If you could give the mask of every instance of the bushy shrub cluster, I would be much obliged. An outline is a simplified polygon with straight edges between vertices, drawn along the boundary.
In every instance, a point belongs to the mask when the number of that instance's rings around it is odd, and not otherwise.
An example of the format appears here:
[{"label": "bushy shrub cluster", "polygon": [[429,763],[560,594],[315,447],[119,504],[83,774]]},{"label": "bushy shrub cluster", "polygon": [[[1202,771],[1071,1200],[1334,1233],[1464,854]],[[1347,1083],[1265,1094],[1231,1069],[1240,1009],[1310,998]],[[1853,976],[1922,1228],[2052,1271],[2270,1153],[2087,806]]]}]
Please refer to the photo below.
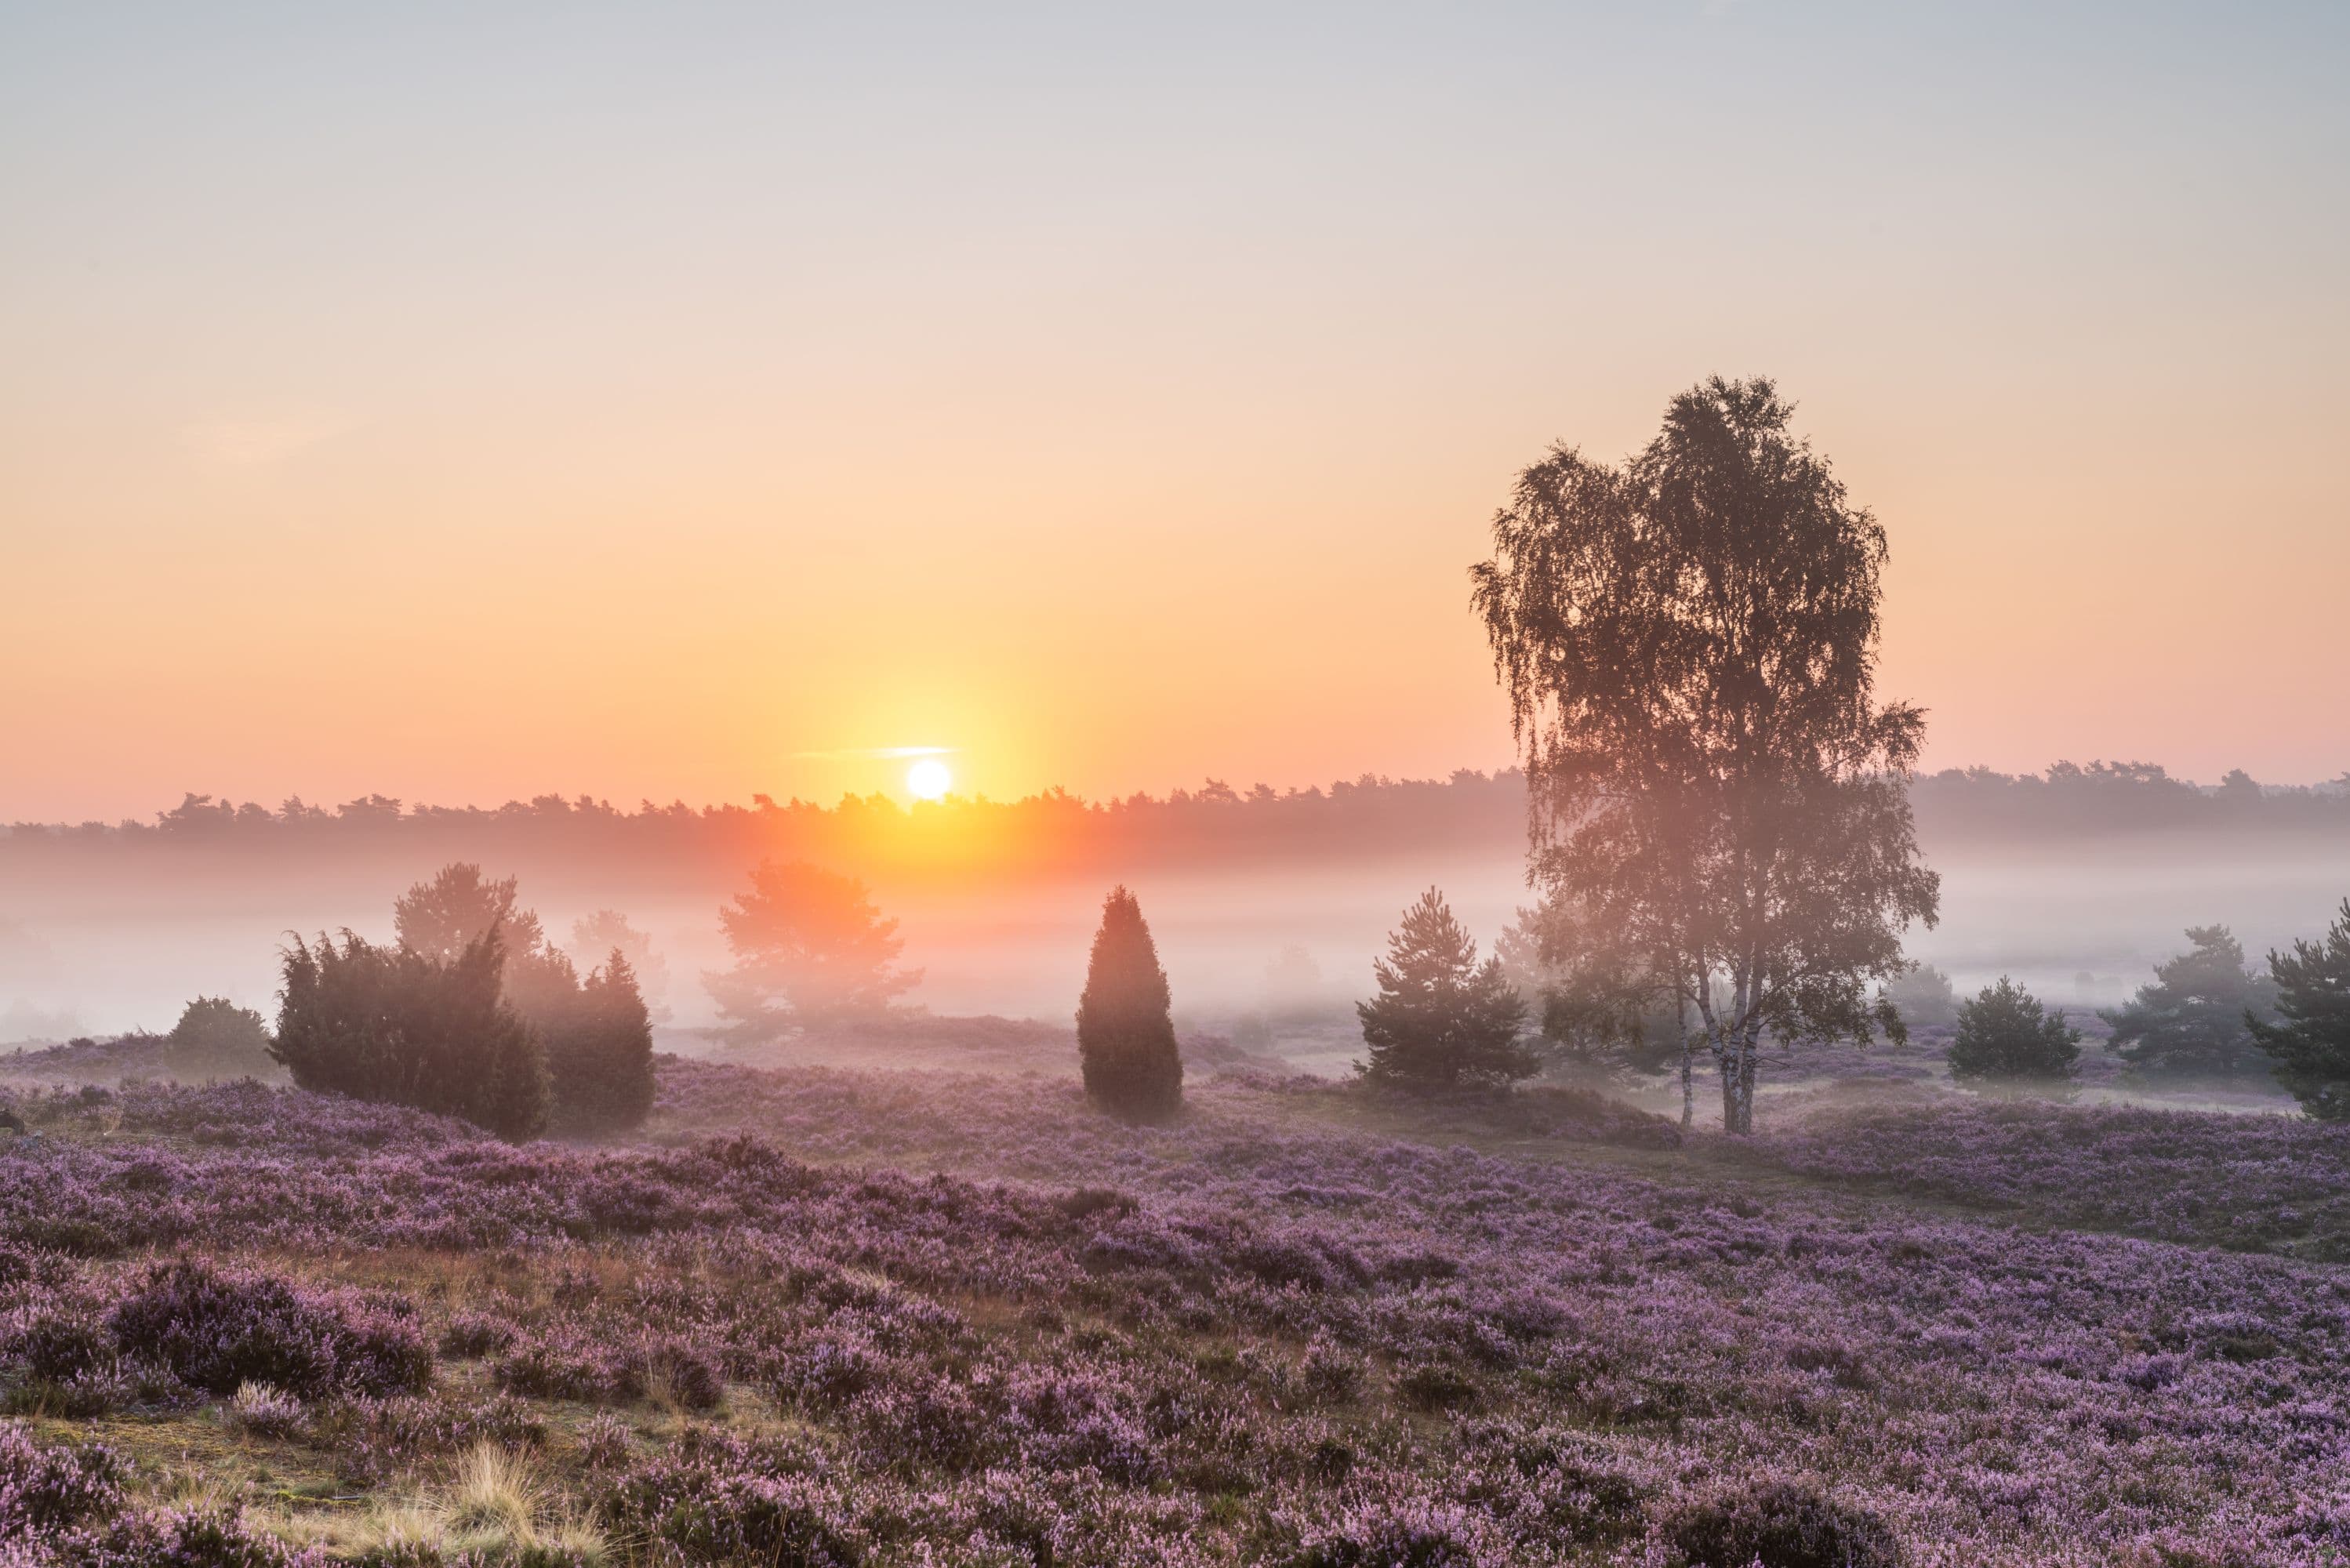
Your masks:
[{"label": "bushy shrub cluster", "polygon": [[290,1070],[298,1086],[458,1116],[512,1140],[530,1137],[545,1126],[551,1094],[543,1047],[503,995],[504,938],[494,926],[446,961],[407,948],[377,946],[346,930],[339,945],[322,933],[315,947],[297,938],[284,954],[282,1003],[272,1054]]},{"label": "bushy shrub cluster", "polygon": [[283,1002],[275,1055],[293,1070],[297,1085],[460,1116],[513,1140],[529,1137],[548,1127],[573,1134],[603,1134],[635,1126],[650,1112],[655,1094],[650,1020],[629,959],[617,948],[583,980],[569,957],[546,941],[536,913],[516,907],[515,879],[486,880],[475,866],[459,862],[410,888],[395,904],[399,945],[379,948],[346,930],[340,947],[322,934],[314,949],[298,939],[285,956]]},{"label": "bushy shrub cluster", "polygon": [[36,1442],[18,1425],[0,1425],[0,1541],[13,1536],[47,1534],[113,1515],[123,1504],[121,1459],[113,1450],[99,1444],[47,1445]]}]

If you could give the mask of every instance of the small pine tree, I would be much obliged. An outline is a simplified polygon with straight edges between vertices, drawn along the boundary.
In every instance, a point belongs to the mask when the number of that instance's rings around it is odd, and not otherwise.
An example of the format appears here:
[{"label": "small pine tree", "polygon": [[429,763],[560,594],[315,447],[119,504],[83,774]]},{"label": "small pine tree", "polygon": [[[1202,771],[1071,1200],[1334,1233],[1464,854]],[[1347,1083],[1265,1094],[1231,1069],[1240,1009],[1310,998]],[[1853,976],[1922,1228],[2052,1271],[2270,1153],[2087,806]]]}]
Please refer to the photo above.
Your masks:
[{"label": "small pine tree", "polygon": [[271,1071],[270,1035],[262,1015],[224,998],[200,997],[190,1002],[167,1037],[165,1061],[172,1075],[184,1081],[256,1076]]},{"label": "small pine tree", "polygon": [[2264,1064],[2246,1014],[2266,1017],[2273,1013],[2273,991],[2268,978],[2247,972],[2242,945],[2224,925],[2187,929],[2189,950],[2156,967],[2156,983],[2141,987],[2128,1004],[2099,1014],[2112,1026],[2114,1049],[2135,1071],[2148,1075],[2174,1076],[2232,1076],[2258,1073]]},{"label": "small pine tree", "polygon": [[1134,896],[1120,885],[1105,900],[1102,922],[1092,945],[1087,981],[1076,1018],[1085,1089],[1097,1103],[1119,1115],[1145,1119],[1170,1115],[1180,1104],[1183,1070],[1171,1017],[1169,982],[1159,962],[1152,936]]},{"label": "small pine tree", "polygon": [[2345,899],[2337,917],[2320,943],[2296,940],[2290,954],[2271,951],[2267,960],[2276,989],[2277,1023],[2270,1023],[2247,1012],[2248,1025],[2258,1044],[2273,1059],[2275,1076],[2315,1119],[2350,1122],[2350,899]]},{"label": "small pine tree", "polygon": [[1527,1005],[1513,989],[1499,958],[1477,963],[1475,944],[1433,887],[1405,912],[1401,926],[1389,939],[1389,956],[1374,962],[1380,995],[1357,1006],[1368,1058],[1357,1069],[1371,1081],[1425,1088],[1473,1085],[1504,1085],[1534,1075],[1539,1064],[1534,1053],[1518,1039]]},{"label": "small pine tree", "polygon": [[641,1123],[651,1108],[656,1091],[650,1014],[625,955],[615,947],[603,966],[590,971],[579,987],[563,1026],[547,1032],[547,1053],[553,1098],[551,1122],[564,1131],[591,1133],[625,1129]]},{"label": "small pine tree", "polygon": [[2036,998],[2003,975],[1995,986],[1984,988],[1976,997],[1959,1004],[1956,1036],[1947,1056],[1953,1077],[1961,1081],[2010,1080],[2068,1081],[2076,1074],[2082,1032],[2067,1023],[2063,1009],[2049,1015]]},{"label": "small pine tree", "polygon": [[280,1013],[270,1054],[290,1070],[297,1085],[462,1116],[511,1140],[531,1137],[545,1126],[550,1093],[540,1038],[502,997],[503,950],[499,929],[494,924],[444,962],[409,948],[376,946],[346,930],[340,946],[322,933],[314,948],[298,938],[284,953]]}]

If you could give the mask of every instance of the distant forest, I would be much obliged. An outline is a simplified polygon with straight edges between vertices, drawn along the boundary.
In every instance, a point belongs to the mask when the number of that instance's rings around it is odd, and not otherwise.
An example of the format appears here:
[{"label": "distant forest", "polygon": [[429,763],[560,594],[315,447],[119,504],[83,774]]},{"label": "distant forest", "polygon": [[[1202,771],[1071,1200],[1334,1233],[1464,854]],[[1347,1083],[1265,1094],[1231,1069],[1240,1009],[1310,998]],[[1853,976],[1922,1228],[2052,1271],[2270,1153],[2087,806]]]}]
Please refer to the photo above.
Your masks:
[{"label": "distant forest", "polygon": [[[872,876],[1037,875],[1141,866],[1295,865],[1446,852],[1512,851],[1523,839],[1524,776],[1513,768],[1491,774],[1465,770],[1441,780],[1358,779],[1305,790],[1238,789],[1212,778],[1199,789],[1091,803],[1057,789],[1009,803],[961,798],[906,807],[882,795],[845,797],[832,806],[754,796],[750,805],[641,805],[629,811],[592,798],[547,795],[492,808],[416,805],[376,795],[327,809],[294,799],[274,808],[193,794],[150,822],[10,825],[0,831],[0,868],[16,874],[90,869],[96,863],[232,857],[241,861],[441,857],[536,862],[582,860],[662,883],[696,866],[731,876],[764,855],[853,866]],[[1980,768],[1921,775],[1911,793],[1921,835],[1931,849],[2138,833],[2350,834],[2350,775],[2318,786],[2262,785],[2237,770],[2214,787],[2195,784],[2146,763],[2055,763],[2042,774],[2011,775]]]}]

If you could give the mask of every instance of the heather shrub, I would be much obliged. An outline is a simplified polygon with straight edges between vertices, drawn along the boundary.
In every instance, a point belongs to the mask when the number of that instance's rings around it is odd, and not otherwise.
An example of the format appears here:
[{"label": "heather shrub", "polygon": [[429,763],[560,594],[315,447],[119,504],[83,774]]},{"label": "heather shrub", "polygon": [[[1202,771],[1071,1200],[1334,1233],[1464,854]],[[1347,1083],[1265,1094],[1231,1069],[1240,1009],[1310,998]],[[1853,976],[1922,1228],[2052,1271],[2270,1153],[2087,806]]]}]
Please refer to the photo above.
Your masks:
[{"label": "heather shrub", "polygon": [[629,1471],[603,1489],[598,1511],[627,1536],[658,1544],[671,1560],[691,1564],[761,1563],[803,1568],[854,1568],[866,1555],[843,1509],[820,1485],[806,1476],[774,1473],[772,1460],[723,1442],[688,1443],[681,1450]]},{"label": "heather shrub", "polygon": [[252,1528],[237,1511],[199,1507],[128,1515],[101,1533],[71,1542],[71,1560],[101,1568],[329,1568],[328,1560],[319,1553],[293,1550],[264,1532]]},{"label": "heather shrub", "polygon": [[1474,1403],[1478,1393],[1475,1384],[1458,1368],[1447,1363],[1430,1360],[1409,1364],[1398,1369],[1394,1383],[1398,1393],[1411,1407],[1427,1412],[1459,1408]]},{"label": "heather shrub", "polygon": [[1681,1503],[1663,1519],[1661,1534],[1688,1568],[1898,1568],[1900,1554],[1890,1529],[1872,1514],[1833,1499],[1812,1483],[1771,1479],[1751,1486],[1723,1488]]},{"label": "heather shrub", "polygon": [[1170,1115],[1180,1106],[1183,1069],[1171,1018],[1169,987],[1149,930],[1135,897],[1120,885],[1108,895],[1090,954],[1087,981],[1076,1015],[1076,1029],[1084,1083],[1088,1096],[1104,1107],[1123,1116],[1147,1119]]},{"label": "heather shrub", "polygon": [[0,1542],[19,1534],[45,1535],[113,1515],[123,1504],[121,1459],[111,1449],[99,1444],[49,1445],[36,1442],[15,1423],[0,1424]]},{"label": "heather shrub", "polygon": [[89,1303],[75,1301],[52,1301],[18,1309],[0,1323],[0,1358],[33,1378],[57,1384],[112,1370],[118,1357],[113,1336],[102,1314]]},{"label": "heather shrub", "polygon": [[256,1272],[218,1271],[198,1260],[155,1266],[115,1308],[109,1323],[119,1346],[159,1360],[188,1385],[216,1395],[230,1395],[246,1382],[266,1383],[299,1398],[316,1398],[338,1391],[379,1394],[421,1390],[430,1379],[432,1355],[413,1325],[379,1309],[317,1298],[285,1280]]},{"label": "heather shrub", "polygon": [[1310,1398],[1324,1404],[1342,1404],[1353,1399],[1360,1391],[1365,1378],[1365,1365],[1361,1358],[1317,1335],[1308,1345],[1299,1365],[1299,1380]]},{"label": "heather shrub", "polygon": [[658,1404],[671,1404],[688,1411],[710,1411],[724,1402],[725,1384],[723,1369],[712,1357],[681,1338],[670,1338],[645,1346],[631,1359],[644,1397]]},{"label": "heather shrub", "polygon": [[229,1407],[230,1417],[240,1429],[263,1437],[281,1437],[289,1435],[300,1428],[306,1415],[300,1400],[265,1383],[246,1382],[239,1386]]},{"label": "heather shrub", "polygon": [[1284,1560],[1284,1568],[1495,1568],[1507,1560],[1501,1543],[1473,1516],[1454,1505],[1429,1502],[1403,1503],[1382,1501],[1361,1503],[1338,1519],[1319,1522],[1303,1531],[1296,1549]]},{"label": "heather shrub", "polygon": [[478,1358],[505,1350],[513,1344],[516,1334],[511,1324],[492,1314],[472,1312],[453,1314],[444,1327],[439,1345],[442,1355],[464,1358]]},{"label": "heather shrub", "polygon": [[[124,1366],[100,1310],[88,1302],[68,1298],[30,1303],[0,1319],[0,1369],[10,1373],[0,1402],[10,1412],[81,1419],[124,1407],[155,1377],[140,1376],[144,1369]],[[168,1386],[168,1374],[160,1378]]]},{"label": "heather shrub", "polygon": [[581,1425],[577,1437],[578,1461],[591,1471],[616,1473],[627,1465],[635,1451],[632,1437],[627,1423],[609,1411],[599,1412]]}]

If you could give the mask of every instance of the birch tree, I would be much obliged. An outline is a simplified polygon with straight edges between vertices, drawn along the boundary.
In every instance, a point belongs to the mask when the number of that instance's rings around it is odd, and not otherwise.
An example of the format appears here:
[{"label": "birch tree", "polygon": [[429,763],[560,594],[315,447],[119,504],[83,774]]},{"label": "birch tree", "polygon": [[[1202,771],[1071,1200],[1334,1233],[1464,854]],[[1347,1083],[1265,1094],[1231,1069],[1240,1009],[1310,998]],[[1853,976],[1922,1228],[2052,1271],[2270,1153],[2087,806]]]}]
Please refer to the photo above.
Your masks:
[{"label": "birch tree", "polygon": [[1874,699],[1885,532],[1789,426],[1793,410],[1769,381],[1713,379],[1672,400],[1658,437],[1620,466],[1595,462],[1562,444],[1523,472],[1492,524],[1494,556],[1473,569],[1475,604],[1487,628],[1529,779],[1529,882],[1573,906],[1661,974],[1698,1021],[1720,1079],[1726,1130],[1750,1132],[1762,1044],[1903,1034],[1898,1014],[1866,990],[1902,972],[1901,931],[1936,918],[1939,884],[1919,857],[1907,794],[1925,725],[1921,710]]}]

